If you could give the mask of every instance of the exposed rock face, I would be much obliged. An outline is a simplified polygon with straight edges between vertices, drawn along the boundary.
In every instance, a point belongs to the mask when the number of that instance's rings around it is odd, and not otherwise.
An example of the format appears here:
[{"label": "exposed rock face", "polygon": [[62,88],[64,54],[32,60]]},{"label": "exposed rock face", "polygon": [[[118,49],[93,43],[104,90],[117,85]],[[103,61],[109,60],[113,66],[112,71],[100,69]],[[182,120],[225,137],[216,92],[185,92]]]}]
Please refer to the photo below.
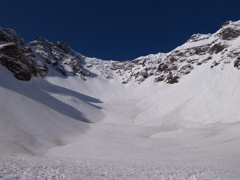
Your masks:
[{"label": "exposed rock face", "polygon": [[239,71],[240,69],[240,57],[239,57],[235,60],[234,64],[234,68],[235,66]]},{"label": "exposed rock face", "polygon": [[38,37],[38,38],[28,44],[38,57],[48,64],[52,66],[59,72],[64,76],[68,76],[68,72],[74,75],[78,74],[82,76],[89,76],[90,72],[85,69],[84,70],[83,64],[85,64],[84,59],[84,57],[80,54],[72,50],[65,42],[59,41],[55,43],[50,42],[44,38],[40,37]]},{"label": "exposed rock face", "polygon": [[[234,27],[225,27],[227,28],[222,28],[222,29],[219,34],[220,38],[224,40],[231,40],[236,38],[240,36],[240,30]],[[231,26],[232,22],[228,22],[228,25],[230,24]],[[222,27],[228,26],[227,25],[226,24],[225,26]]]},{"label": "exposed rock face", "polygon": [[0,64],[4,66],[13,73],[16,78],[20,80],[28,81],[30,80],[32,76],[37,76],[38,74],[38,64],[33,60],[34,56],[34,55],[31,50],[26,44],[13,30],[0,28]]},{"label": "exposed rock face", "polygon": [[58,41],[55,43],[50,42],[44,38],[40,37],[27,44],[12,30],[8,29],[0,29],[0,63],[5,66],[14,73],[15,77],[21,80],[30,80],[33,75],[35,76],[39,75],[43,77],[47,76],[48,72],[48,67],[54,67],[62,76],[74,75],[79,76],[86,81],[88,77],[102,76],[108,79],[113,79],[115,75],[120,77],[123,85],[131,81],[137,83],[141,83],[146,79],[152,76],[154,77],[154,82],[163,82],[171,84],[177,83],[181,81],[181,77],[188,74],[198,66],[206,64],[211,68],[223,67],[226,64],[232,64],[235,68],[240,69],[240,21],[234,22],[229,21],[222,25],[222,26],[215,34],[196,34],[190,37],[187,42],[168,53],[164,53],[152,54],[147,56],[143,56],[131,61],[125,61],[121,62],[115,61],[106,61],[95,58],[86,57],[76,52],[66,43],[62,41]]}]

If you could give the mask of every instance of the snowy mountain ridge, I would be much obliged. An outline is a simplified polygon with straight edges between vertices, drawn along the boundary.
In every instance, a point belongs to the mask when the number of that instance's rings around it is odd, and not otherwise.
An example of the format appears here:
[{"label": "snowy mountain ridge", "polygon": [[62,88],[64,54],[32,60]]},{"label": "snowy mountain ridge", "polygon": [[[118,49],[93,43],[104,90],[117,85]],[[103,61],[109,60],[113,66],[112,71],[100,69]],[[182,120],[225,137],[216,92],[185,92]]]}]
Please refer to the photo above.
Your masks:
[{"label": "snowy mountain ridge", "polygon": [[[1,52],[1,57],[0,61],[2,65],[7,66],[8,69],[13,72],[18,79],[23,80],[30,80],[31,74],[35,77],[39,75],[43,77],[47,76],[49,70],[48,66],[53,66],[62,76],[75,75],[79,76],[86,81],[89,78],[97,76],[102,76],[108,79],[112,79],[116,76],[120,77],[123,85],[131,81],[141,83],[150,76],[154,76],[154,82],[158,82],[163,81],[170,84],[177,83],[181,78],[183,76],[190,73],[196,66],[209,62],[211,68],[223,68],[225,64],[233,63],[236,68],[240,69],[240,52],[239,47],[240,37],[240,21],[233,22],[228,20],[215,34],[195,34],[184,44],[180,46],[168,53],[159,53],[140,57],[130,61],[123,61],[123,62],[108,60],[108,61],[95,58],[89,58],[73,50],[67,43],[60,41],[54,43],[50,42],[44,38],[40,37],[27,44],[13,30],[1,28],[0,30]],[[15,56],[22,56],[19,60],[11,61]],[[10,60],[13,65],[6,65]],[[7,54],[10,49],[12,54]],[[7,47],[4,43],[10,43]],[[21,65],[21,63],[26,64],[26,66]],[[20,75],[23,71],[25,75]],[[21,66],[23,70],[19,70]]]},{"label": "snowy mountain ridge", "polygon": [[[105,61],[95,58],[89,58],[81,55],[78,61],[82,65],[81,69],[86,71],[89,73],[79,73],[84,76],[90,76],[91,72],[109,79],[113,78],[116,75],[121,77],[123,85],[131,81],[138,82],[140,83],[150,76],[154,76],[155,82],[164,81],[171,84],[179,82],[180,77],[189,73],[193,70],[196,65],[200,65],[209,61],[211,62],[211,68],[212,68],[222,63],[226,64],[231,62],[235,62],[235,67],[239,66],[239,60],[240,53],[239,49],[240,21],[234,22],[228,21],[214,34],[203,35],[197,34],[192,36],[187,42],[168,53],[159,53],[140,57],[134,60],[121,62],[115,61]],[[71,49],[71,55],[75,54],[80,55]],[[72,68],[76,66],[76,61],[72,60],[70,62],[74,61]],[[64,66],[70,63],[63,62]],[[34,50],[36,46],[32,46]],[[74,75],[76,72],[72,71]],[[60,58],[58,62],[61,62]]]}]

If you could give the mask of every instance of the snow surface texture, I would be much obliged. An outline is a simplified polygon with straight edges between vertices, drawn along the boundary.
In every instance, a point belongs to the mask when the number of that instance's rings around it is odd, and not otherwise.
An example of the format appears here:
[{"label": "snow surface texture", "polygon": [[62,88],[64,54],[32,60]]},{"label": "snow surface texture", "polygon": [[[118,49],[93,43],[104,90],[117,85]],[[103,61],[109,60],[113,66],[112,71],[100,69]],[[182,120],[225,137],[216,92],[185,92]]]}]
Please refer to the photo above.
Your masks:
[{"label": "snow surface texture", "polygon": [[230,165],[214,164],[205,163],[203,164],[177,163],[164,162],[154,163],[148,163],[112,161],[102,160],[101,161],[95,160],[65,160],[48,158],[48,159],[33,158],[21,157],[0,157],[0,179],[63,179],[70,180],[74,179],[79,180],[85,179],[98,180],[114,179],[119,180],[125,179],[140,180],[150,180],[148,179],[156,180],[175,179],[173,180],[186,179],[194,180],[197,179],[206,180],[219,179],[217,180],[226,179],[237,180],[240,176],[240,171],[239,167]]},{"label": "snow surface texture", "polygon": [[[239,22],[227,22],[219,31],[212,35],[194,35],[185,44],[166,54],[161,53],[138,58],[133,61],[120,62],[99,60],[95,58],[88,58],[74,51],[63,42],[51,43],[41,37],[30,43],[36,62],[47,63],[47,72],[45,78],[32,77],[30,81],[18,81],[7,68],[0,65],[0,179],[240,179],[240,113],[238,108],[240,104],[239,80],[240,74],[238,63],[240,41]],[[0,50],[13,44],[0,42]]]}]

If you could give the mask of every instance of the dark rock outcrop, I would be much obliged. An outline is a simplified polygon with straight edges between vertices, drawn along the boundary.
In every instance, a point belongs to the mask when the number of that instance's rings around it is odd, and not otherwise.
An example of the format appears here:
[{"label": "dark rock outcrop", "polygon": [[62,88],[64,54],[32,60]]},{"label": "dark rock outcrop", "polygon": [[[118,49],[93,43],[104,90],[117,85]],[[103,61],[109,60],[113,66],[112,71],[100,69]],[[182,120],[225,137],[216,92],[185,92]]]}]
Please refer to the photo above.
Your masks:
[{"label": "dark rock outcrop", "polygon": [[224,40],[231,40],[236,38],[240,36],[240,30],[228,27],[229,28],[223,28],[219,34],[220,38]]},{"label": "dark rock outcrop", "polygon": [[17,35],[14,30],[8,29],[0,28],[0,64],[4,66],[10,71],[12,72],[17,79],[25,81],[29,81],[30,80],[32,76],[37,76],[38,74],[38,64],[33,60],[34,56],[33,52],[31,50],[27,45],[22,38]]},{"label": "dark rock outcrop", "polygon": [[234,68],[235,67],[240,70],[240,57],[239,57],[235,60],[234,64]]},{"label": "dark rock outcrop", "polygon": [[71,49],[71,47],[66,43],[62,41],[58,41],[55,43],[50,42],[44,38],[40,37],[38,37],[33,41],[28,44],[38,57],[48,64],[55,68],[56,70],[64,76],[68,76],[68,70],[66,69],[70,69],[69,73],[73,75],[88,76],[90,76],[90,72],[83,67],[84,63],[85,65],[84,57],[80,54]]}]

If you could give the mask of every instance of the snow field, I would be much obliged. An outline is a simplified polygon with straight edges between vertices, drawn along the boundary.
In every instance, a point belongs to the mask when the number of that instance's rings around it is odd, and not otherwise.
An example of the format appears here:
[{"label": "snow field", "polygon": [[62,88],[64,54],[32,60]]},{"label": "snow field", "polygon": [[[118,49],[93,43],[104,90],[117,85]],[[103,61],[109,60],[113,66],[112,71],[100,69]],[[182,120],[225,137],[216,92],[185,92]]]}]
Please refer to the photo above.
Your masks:
[{"label": "snow field", "polygon": [[[194,65],[194,69],[190,75],[182,76],[180,82],[172,85],[162,82],[154,83],[154,76],[150,77],[140,84],[133,82],[122,85],[122,79],[112,72],[113,79],[106,79],[100,76],[90,77],[84,82],[79,76],[62,76],[49,66],[50,71],[49,76],[44,79],[34,77],[29,83],[16,80],[11,73],[1,66],[0,71],[0,151],[1,158],[0,165],[0,179],[239,179],[240,175],[239,165],[240,161],[240,118],[239,107],[240,103],[239,84],[240,75],[238,70],[233,67],[233,62],[227,65],[223,63],[213,68],[210,68],[212,62],[210,61],[200,66]],[[212,60],[220,58],[220,54],[214,54]],[[236,47],[239,42],[239,38],[234,41]],[[160,55],[151,55],[155,60]],[[196,43],[192,43],[188,46],[196,46]],[[188,48],[184,45],[178,48]],[[206,39],[203,43],[209,43]]]},{"label": "snow field", "polygon": [[[227,68],[224,75],[221,71],[210,69],[206,72],[199,68],[191,77],[182,78],[182,84],[168,85],[162,83],[156,84],[150,79],[140,85],[132,83],[123,86],[117,81],[108,81],[100,77],[82,81],[75,77],[64,78],[52,75],[45,80],[36,78],[29,82],[21,82],[14,79],[9,72],[2,68],[1,91],[1,122],[0,153],[5,156],[1,156],[0,179],[239,179],[240,138],[237,106],[238,102],[238,83],[227,74],[234,73],[237,79],[238,73]],[[212,118],[203,118],[199,111],[212,113]],[[219,113],[222,118],[215,118],[220,115],[213,111],[222,107],[221,101],[226,103]],[[141,126],[134,124],[140,122]],[[39,159],[35,156],[45,157]],[[88,121],[93,123],[84,123]],[[228,116],[224,116],[226,112]]]},{"label": "snow field", "polygon": [[158,180],[160,179],[164,180],[169,179],[174,180],[182,180],[187,179],[194,180],[198,179],[205,180],[210,180],[214,179],[221,180],[228,180],[226,179],[237,180],[240,176],[240,168],[232,165],[216,164],[204,163],[206,164],[196,164],[184,162],[179,163],[175,162],[161,162],[155,163],[118,161],[106,160],[81,160],[41,158],[31,157],[0,157],[0,179],[6,180],[9,179],[45,179],[52,180],[63,179],[70,180],[74,179],[83,180],[88,179],[97,180],[118,179],[141,180],[154,179]]}]

